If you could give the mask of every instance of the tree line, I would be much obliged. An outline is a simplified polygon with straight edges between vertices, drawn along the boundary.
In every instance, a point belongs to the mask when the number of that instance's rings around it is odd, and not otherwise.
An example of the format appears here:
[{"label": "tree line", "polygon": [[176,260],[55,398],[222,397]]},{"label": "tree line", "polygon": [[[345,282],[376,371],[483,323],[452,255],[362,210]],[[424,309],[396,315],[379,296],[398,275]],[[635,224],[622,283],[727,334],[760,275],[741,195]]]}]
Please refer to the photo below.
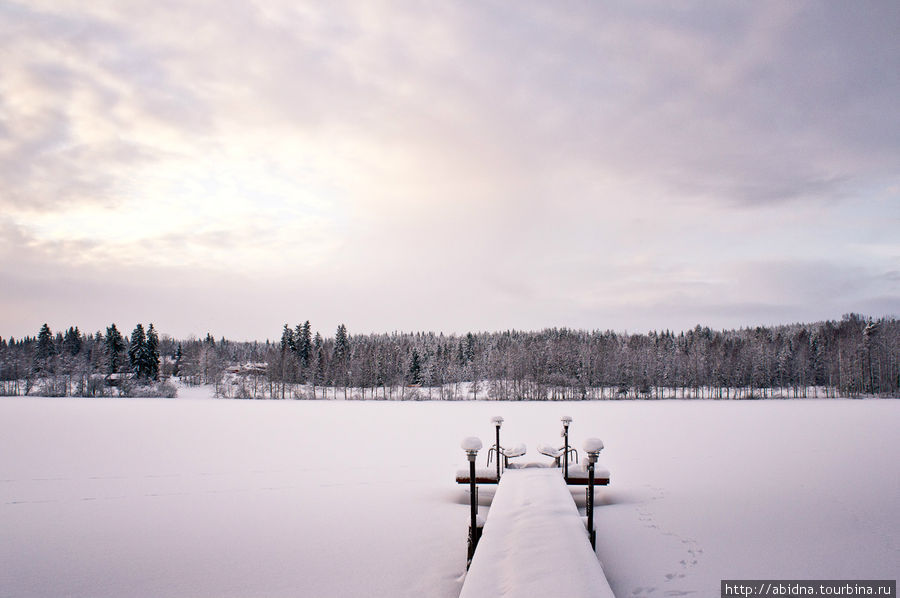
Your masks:
[{"label": "tree line", "polygon": [[747,398],[829,396],[900,396],[900,324],[893,316],[874,319],[851,313],[840,320],[724,330],[698,326],[685,332],[655,331],[644,334],[557,328],[534,331],[479,332],[460,335],[421,332],[351,335],[342,323],[331,337],[324,337],[306,321],[293,327],[285,323],[279,341],[240,342],[206,336],[178,341],[154,338],[153,349],[164,357],[155,369],[141,365],[141,344],[150,345],[150,333],[136,328],[126,349],[109,339],[116,333],[84,335],[73,328],[54,337],[42,329],[37,339],[0,340],[0,382],[19,384],[19,379],[40,379],[43,372],[86,371],[93,375],[127,371],[134,377],[147,379],[177,375],[189,383],[214,383],[218,396],[245,398],[319,398],[339,395],[347,398],[400,399],[404,398],[533,400],[621,398]]},{"label": "tree line", "polygon": [[174,394],[174,387],[147,389],[160,379],[160,339],[153,324],[145,331],[142,324],[137,324],[129,341],[125,339],[114,323],[106,328],[106,333],[99,332],[88,334],[83,333],[75,326],[54,334],[45,322],[35,337],[0,339],[0,393],[9,395],[34,393],[46,396],[101,396],[113,394],[113,387],[120,394]]}]

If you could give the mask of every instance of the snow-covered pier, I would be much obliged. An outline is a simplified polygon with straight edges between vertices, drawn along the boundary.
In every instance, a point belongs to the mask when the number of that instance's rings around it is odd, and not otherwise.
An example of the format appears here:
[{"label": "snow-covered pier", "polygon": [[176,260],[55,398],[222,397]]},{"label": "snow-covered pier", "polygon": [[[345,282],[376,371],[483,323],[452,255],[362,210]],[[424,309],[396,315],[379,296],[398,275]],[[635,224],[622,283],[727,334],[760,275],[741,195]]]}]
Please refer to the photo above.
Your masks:
[{"label": "snow-covered pier", "polygon": [[[605,598],[614,596],[595,553],[596,535],[593,524],[594,486],[609,484],[609,471],[595,467],[604,443],[596,438],[588,438],[584,445],[586,461],[580,468],[569,467],[570,456],[578,460],[577,451],[569,445],[569,416],[563,416],[563,447],[541,445],[538,452],[555,460],[551,463],[510,464],[508,459],[523,456],[527,451],[523,444],[509,450],[500,444],[500,428],[504,419],[496,416],[491,420],[496,429],[495,443],[488,453],[497,457],[496,469],[475,469],[475,459],[483,445],[478,437],[468,437],[460,444],[467,454],[469,469],[457,472],[456,481],[470,486],[470,517],[468,551],[468,572],[460,598],[563,596],[570,598]],[[477,484],[499,484],[485,524],[478,515]],[[569,485],[586,485],[587,529],[573,500]]]},{"label": "snow-covered pier", "polygon": [[532,598],[536,596],[564,596],[568,598],[613,598],[613,594],[586,533],[585,526],[559,468],[524,468],[507,470],[503,473],[480,539],[459,598]]}]

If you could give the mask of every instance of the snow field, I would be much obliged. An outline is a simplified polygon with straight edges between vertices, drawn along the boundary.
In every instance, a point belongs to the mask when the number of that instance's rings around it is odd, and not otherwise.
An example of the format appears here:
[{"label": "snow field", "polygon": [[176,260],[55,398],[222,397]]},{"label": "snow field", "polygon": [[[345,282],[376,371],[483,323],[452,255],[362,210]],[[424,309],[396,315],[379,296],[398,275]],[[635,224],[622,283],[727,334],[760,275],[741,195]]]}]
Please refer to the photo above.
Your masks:
[{"label": "snow field", "polygon": [[[464,438],[477,435],[485,444],[477,459],[481,469],[493,437],[492,416],[503,414],[502,443],[558,443],[562,413],[573,415],[569,442],[579,449],[588,436],[605,442],[599,465],[611,469],[611,486],[598,489],[598,554],[616,597],[680,594],[715,596],[722,578],[895,579],[900,561],[900,402],[888,400],[707,401],[527,403],[466,402],[442,403],[263,401],[211,400],[194,393],[179,399],[76,399],[2,398],[0,406],[0,596],[187,596],[457,597],[464,579],[468,504],[467,488],[454,483],[455,470],[465,468]],[[494,489],[480,490],[483,517]],[[584,507],[583,488],[572,488],[578,506]],[[532,451],[523,460],[550,460]]]}]

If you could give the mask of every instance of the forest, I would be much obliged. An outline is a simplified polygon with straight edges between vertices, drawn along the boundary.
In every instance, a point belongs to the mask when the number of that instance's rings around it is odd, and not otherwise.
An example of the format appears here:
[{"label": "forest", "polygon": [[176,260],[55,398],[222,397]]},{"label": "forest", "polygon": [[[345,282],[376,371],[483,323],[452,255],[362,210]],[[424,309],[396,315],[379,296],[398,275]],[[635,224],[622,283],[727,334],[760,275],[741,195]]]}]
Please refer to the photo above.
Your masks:
[{"label": "forest", "polygon": [[837,321],[719,330],[699,326],[682,332],[654,331],[645,334],[553,328],[540,331],[471,332],[463,335],[415,332],[351,335],[343,324],[328,338],[313,330],[310,322],[284,327],[278,341],[250,342],[205,337],[177,340],[138,324],[128,339],[113,324],[104,331],[85,333],[74,327],[53,333],[45,323],[36,337],[0,338],[0,394],[54,396],[175,396],[175,386],[168,380],[175,375],[183,384],[212,384],[216,396],[226,398],[310,399],[334,398],[394,400],[444,399],[551,400],[695,398],[731,399],[882,396],[900,397],[900,323],[893,317],[872,318],[850,313]]}]

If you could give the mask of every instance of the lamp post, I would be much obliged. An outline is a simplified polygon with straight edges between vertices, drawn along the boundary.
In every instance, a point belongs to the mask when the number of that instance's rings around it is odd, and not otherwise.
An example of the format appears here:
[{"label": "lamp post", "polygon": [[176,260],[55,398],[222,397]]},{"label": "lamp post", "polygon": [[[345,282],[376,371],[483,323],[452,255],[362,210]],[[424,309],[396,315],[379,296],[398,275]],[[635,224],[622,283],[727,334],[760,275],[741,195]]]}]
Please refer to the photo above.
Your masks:
[{"label": "lamp post", "polygon": [[503,422],[504,418],[500,416],[494,416],[491,421],[495,424],[496,432],[495,450],[497,461],[496,468],[497,466],[497,476],[498,484],[500,477],[501,473],[500,450],[500,429]]},{"label": "lamp post", "polygon": [[561,420],[563,424],[564,450],[564,457],[563,466],[564,480],[568,480],[568,464],[569,454],[568,431],[569,426],[572,421],[572,417],[568,416],[562,416]]},{"label": "lamp post", "polygon": [[596,534],[593,522],[594,484],[594,468],[599,456],[600,451],[604,448],[603,442],[599,439],[595,438],[588,438],[585,442],[583,447],[588,457],[588,481],[586,511],[588,522],[588,533],[592,548],[596,550]]},{"label": "lamp post", "polygon": [[461,447],[466,453],[469,462],[470,484],[470,526],[468,542],[467,563],[467,569],[474,555],[475,548],[479,539],[477,529],[477,490],[476,483],[475,462],[478,452],[482,447],[482,443],[480,439],[476,437],[467,437],[461,442]]}]

